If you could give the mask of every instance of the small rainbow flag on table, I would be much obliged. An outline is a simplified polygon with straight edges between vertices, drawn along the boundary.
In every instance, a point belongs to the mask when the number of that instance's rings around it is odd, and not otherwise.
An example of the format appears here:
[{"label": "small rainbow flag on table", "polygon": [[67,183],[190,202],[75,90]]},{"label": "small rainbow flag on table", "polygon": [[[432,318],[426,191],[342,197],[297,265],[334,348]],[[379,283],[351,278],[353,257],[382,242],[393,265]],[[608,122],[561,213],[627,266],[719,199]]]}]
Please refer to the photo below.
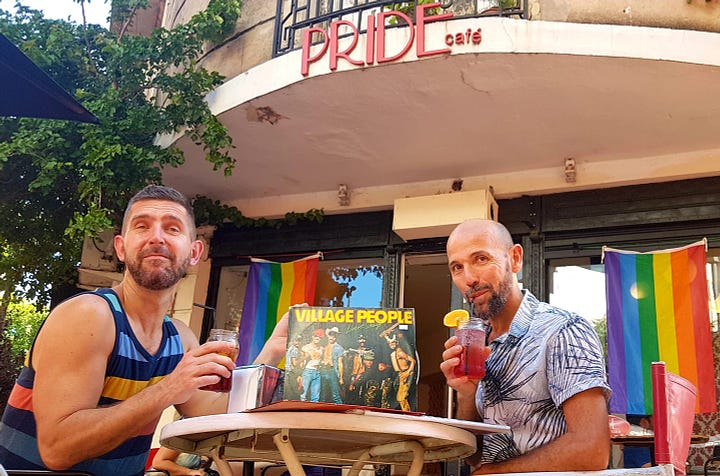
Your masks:
[{"label": "small rainbow flag on table", "polygon": [[610,401],[610,412],[652,415],[651,362],[664,360],[668,370],[690,380],[698,389],[697,413],[715,412],[716,396],[714,377],[714,361],[711,338],[706,271],[706,239],[681,248],[645,253],[641,253],[603,248],[606,282],[607,304],[608,361],[610,387],[614,390]]},{"label": "small rainbow flag on table", "polygon": [[291,305],[306,303],[313,305],[314,301],[318,264],[321,255],[318,253],[292,262],[280,263],[252,258],[244,301],[239,330],[239,353],[236,363],[240,365],[252,364],[272,332],[276,324]]}]

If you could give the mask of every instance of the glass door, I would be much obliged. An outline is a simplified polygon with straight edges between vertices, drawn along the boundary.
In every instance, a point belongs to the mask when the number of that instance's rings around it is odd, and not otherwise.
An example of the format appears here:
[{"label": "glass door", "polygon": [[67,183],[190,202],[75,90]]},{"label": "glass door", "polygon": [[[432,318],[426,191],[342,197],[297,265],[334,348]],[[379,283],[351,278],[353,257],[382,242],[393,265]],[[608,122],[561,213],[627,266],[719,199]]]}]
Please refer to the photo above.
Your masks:
[{"label": "glass door", "polygon": [[[417,382],[418,410],[434,416],[447,416],[447,388],[444,377],[439,367],[442,360],[443,344],[448,337],[448,331],[441,320],[451,307],[453,287],[447,264],[446,254],[409,254],[404,256],[403,265],[403,276],[400,307],[415,308],[416,324],[416,346],[419,356],[419,365],[420,371]],[[461,305],[458,293],[458,305]]]},{"label": "glass door", "polygon": [[559,307],[576,313],[590,321],[598,332],[603,343],[606,335],[604,332],[605,328],[606,304],[604,266],[597,258],[584,257],[576,258],[553,259],[549,261],[548,276],[549,303]]}]

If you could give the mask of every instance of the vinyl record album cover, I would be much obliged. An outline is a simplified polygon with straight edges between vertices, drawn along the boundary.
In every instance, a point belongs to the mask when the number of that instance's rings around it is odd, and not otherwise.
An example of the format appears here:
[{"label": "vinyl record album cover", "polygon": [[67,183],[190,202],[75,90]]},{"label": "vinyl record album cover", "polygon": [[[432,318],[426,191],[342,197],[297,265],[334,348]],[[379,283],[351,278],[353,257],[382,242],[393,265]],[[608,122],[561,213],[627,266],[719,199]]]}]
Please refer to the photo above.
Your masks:
[{"label": "vinyl record album cover", "polygon": [[416,337],[414,308],[353,308],[300,306],[291,308],[290,314],[283,395],[283,399],[358,405],[381,408],[389,408],[410,412],[417,408],[416,386],[419,373],[419,364],[415,347]]}]

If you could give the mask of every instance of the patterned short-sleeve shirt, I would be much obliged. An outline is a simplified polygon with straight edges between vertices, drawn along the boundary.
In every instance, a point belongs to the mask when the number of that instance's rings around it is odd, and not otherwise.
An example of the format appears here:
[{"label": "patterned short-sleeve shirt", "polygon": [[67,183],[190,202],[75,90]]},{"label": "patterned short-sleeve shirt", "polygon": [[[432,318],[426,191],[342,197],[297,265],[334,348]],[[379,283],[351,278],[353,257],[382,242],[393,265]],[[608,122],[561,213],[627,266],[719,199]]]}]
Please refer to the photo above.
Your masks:
[{"label": "patterned short-sleeve shirt", "polygon": [[603,389],[607,398],[611,392],[607,384],[603,351],[596,333],[588,321],[580,316],[539,301],[528,291],[524,291],[524,297],[508,332],[490,343],[491,353],[486,363],[486,375],[476,393],[476,405],[485,422],[511,426],[511,434],[498,434],[484,435],[482,458],[483,463],[501,462],[553,441],[567,430],[561,404],[575,394],[596,387]]}]

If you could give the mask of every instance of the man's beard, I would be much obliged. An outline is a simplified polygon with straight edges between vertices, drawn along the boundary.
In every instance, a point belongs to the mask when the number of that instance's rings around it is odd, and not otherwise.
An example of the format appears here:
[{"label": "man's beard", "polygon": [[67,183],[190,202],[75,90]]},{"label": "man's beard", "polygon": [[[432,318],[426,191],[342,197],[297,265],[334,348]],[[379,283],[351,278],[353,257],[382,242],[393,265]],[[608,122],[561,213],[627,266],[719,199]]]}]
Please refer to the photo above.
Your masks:
[{"label": "man's beard", "polygon": [[[155,247],[140,251],[135,260],[126,260],[126,266],[130,274],[133,278],[140,286],[153,291],[165,290],[173,286],[178,282],[187,274],[187,270],[190,264],[190,255],[183,262],[176,264],[176,256],[165,247]],[[144,257],[153,254],[160,254],[166,257],[170,260],[170,266],[165,268],[153,267],[150,269],[144,269],[142,265]]]},{"label": "man's beard", "polygon": [[507,274],[507,278],[499,283],[497,291],[491,285],[479,286],[470,289],[465,293],[468,295],[481,290],[490,290],[490,297],[487,303],[484,311],[478,309],[473,301],[471,308],[474,315],[485,321],[487,321],[501,313],[505,306],[511,293],[513,284],[512,274]]}]

